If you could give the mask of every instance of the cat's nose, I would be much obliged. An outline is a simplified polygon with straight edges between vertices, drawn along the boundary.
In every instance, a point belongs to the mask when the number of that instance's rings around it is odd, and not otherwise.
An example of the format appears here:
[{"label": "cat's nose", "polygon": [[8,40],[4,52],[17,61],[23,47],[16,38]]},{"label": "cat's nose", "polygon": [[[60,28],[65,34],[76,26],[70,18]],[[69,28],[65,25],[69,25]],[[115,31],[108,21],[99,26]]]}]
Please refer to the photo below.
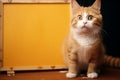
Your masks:
[{"label": "cat's nose", "polygon": [[86,20],[85,22],[82,23],[87,24]]}]

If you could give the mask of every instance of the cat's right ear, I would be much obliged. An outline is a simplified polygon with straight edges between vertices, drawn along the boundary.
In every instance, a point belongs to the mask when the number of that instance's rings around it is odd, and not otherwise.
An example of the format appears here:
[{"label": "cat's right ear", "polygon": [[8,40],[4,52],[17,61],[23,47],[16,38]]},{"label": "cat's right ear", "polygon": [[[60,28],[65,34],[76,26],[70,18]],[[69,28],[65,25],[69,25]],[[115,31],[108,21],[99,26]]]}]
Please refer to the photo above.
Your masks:
[{"label": "cat's right ear", "polygon": [[80,8],[80,6],[76,0],[71,0],[71,7],[73,12],[78,9]]}]

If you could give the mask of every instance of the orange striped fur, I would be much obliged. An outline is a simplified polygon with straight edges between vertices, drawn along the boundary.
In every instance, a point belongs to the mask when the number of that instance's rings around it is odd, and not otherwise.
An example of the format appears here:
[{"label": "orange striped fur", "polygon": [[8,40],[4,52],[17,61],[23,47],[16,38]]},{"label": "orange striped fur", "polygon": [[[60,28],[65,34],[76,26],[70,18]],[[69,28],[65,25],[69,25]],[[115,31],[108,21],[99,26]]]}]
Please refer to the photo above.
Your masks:
[{"label": "orange striped fur", "polygon": [[104,56],[104,61],[103,65],[104,65],[112,67],[120,68],[120,58],[116,58],[111,56],[105,55]]},{"label": "orange striped fur", "polygon": [[72,78],[76,77],[80,70],[82,69],[86,69],[87,71],[87,76],[90,78],[97,78],[98,76],[98,72],[97,72],[100,66],[104,64],[117,67],[120,67],[120,60],[119,58],[115,58],[105,55],[105,49],[103,45],[101,36],[102,24],[102,16],[100,12],[101,2],[101,0],[96,0],[93,4],[92,6],[88,7],[84,7],[79,5],[76,1],[77,0],[72,0],[71,3],[71,21],[70,32],[66,38],[65,39],[63,46],[63,54],[65,62],[68,67],[68,73],[66,75],[67,78]]}]

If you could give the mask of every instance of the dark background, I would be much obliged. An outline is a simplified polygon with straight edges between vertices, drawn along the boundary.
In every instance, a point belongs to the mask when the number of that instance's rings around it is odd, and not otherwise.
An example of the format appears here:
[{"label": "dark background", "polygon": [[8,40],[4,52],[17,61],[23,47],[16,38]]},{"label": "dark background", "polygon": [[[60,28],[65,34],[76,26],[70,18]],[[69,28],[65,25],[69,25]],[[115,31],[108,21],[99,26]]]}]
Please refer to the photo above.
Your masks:
[{"label": "dark background", "polygon": [[[101,13],[103,16],[103,31],[102,29],[103,42],[105,46],[107,54],[110,55],[114,56],[115,57],[120,57],[120,47],[119,49],[120,45],[119,47],[120,39],[119,41],[120,29],[119,31],[120,23],[120,7],[119,0],[101,0]],[[77,0],[78,3],[82,6],[87,6],[85,7],[89,6],[93,4],[95,0]]]}]

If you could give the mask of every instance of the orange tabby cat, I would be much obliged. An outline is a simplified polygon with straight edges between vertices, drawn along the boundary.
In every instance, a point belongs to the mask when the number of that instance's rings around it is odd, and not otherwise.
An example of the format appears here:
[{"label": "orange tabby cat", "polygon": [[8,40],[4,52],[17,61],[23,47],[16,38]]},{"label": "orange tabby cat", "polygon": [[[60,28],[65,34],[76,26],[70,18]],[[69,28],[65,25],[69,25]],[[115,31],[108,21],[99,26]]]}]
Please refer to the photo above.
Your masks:
[{"label": "orange tabby cat", "polygon": [[101,37],[102,23],[102,16],[100,12],[101,2],[101,0],[96,0],[93,4],[92,6],[88,7],[83,7],[78,4],[77,1],[73,0],[71,2],[72,14],[71,12],[71,22],[70,31],[69,35],[65,39],[63,47],[64,59],[68,67],[68,73],[66,75],[67,78],[72,78],[76,77],[79,71],[79,70],[83,69],[87,69],[87,76],[90,78],[96,78],[98,77],[98,73],[97,71],[100,66],[104,63],[108,64],[112,66],[120,67],[120,59],[116,58],[108,57],[110,56],[105,55],[105,50],[102,41]]}]

